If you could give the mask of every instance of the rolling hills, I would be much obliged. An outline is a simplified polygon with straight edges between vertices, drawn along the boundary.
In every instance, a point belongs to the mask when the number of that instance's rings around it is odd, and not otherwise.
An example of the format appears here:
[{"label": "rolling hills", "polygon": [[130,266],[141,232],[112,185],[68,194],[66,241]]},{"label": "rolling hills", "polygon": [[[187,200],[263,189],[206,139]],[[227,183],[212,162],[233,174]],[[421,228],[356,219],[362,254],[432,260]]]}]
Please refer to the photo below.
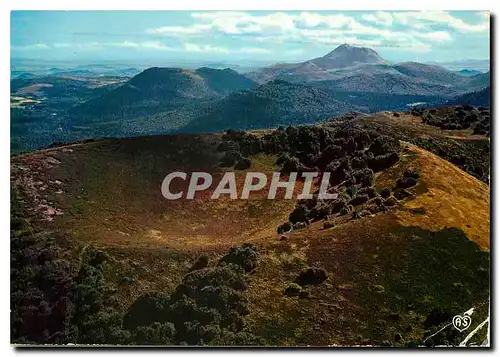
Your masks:
[{"label": "rolling hills", "polygon": [[293,84],[285,81],[275,80],[250,90],[236,92],[217,102],[209,113],[193,119],[178,130],[182,132],[217,132],[232,128],[240,130],[275,128],[282,125],[310,124],[333,115],[338,115],[361,108],[337,100],[329,94],[318,89],[298,84]]},{"label": "rolling hills", "polygon": [[454,72],[456,73],[463,76],[472,76],[477,75],[482,73],[484,73],[478,70],[464,69],[460,70]]},{"label": "rolling hills", "polygon": [[372,113],[384,110],[405,110],[415,105],[435,106],[444,104],[462,94],[480,91],[489,85],[490,72],[467,76],[463,76],[439,66],[410,62],[392,64],[383,59],[372,49],[343,45],[324,56],[295,64],[277,64],[242,75],[231,69],[213,69],[205,67],[195,69],[167,68],[151,67],[131,77],[85,75],[85,68],[77,68],[77,73],[64,73],[55,67],[53,75],[31,76],[11,80],[11,132],[11,150],[16,153],[42,148],[54,142],[69,142],[88,138],[121,137],[179,132],[191,133],[212,132],[232,128],[241,130],[276,127],[280,125],[307,124],[352,111]]},{"label": "rolling hills", "polygon": [[446,105],[454,105],[465,104],[475,106],[479,106],[490,107],[490,86],[483,89],[473,92],[465,93],[454,98],[446,102]]},{"label": "rolling hills", "polygon": [[[192,118],[204,114],[210,107],[209,103],[221,98],[234,91],[252,88],[256,83],[230,69],[217,70],[204,67],[196,70],[186,70],[174,68],[159,68],[155,67],[144,71],[131,78],[121,77],[69,77],[57,75],[11,80],[11,88],[13,101],[11,128],[11,149],[15,152],[27,151],[47,146],[56,141],[71,141],[88,138],[112,136],[124,136],[170,132],[179,128]],[[19,98],[25,100],[37,99],[40,103],[17,108],[15,106]]]},{"label": "rolling hills", "polygon": [[199,101],[218,98],[234,91],[253,87],[256,83],[230,69],[220,70],[201,68],[193,71],[175,68],[164,68],[152,67],[135,76],[121,86],[101,97],[88,101],[73,109],[74,113],[78,115],[105,116],[118,116],[124,118],[128,116],[150,114],[174,109],[195,100]]},{"label": "rolling hills", "polygon": [[[365,110],[367,109],[337,99],[331,94],[318,88],[276,80],[247,90],[239,90],[220,97],[208,95],[205,99],[195,100],[186,100],[185,104],[174,105],[167,109],[168,104],[162,103],[162,109],[144,104],[151,113],[141,115],[134,106],[133,112],[88,117],[80,115],[72,115],[68,121],[72,128],[73,140],[88,137],[101,137],[105,136],[120,137],[159,134],[167,132],[186,133],[202,133],[222,131],[229,128],[238,129],[245,129],[274,128],[280,125],[312,123],[336,115],[355,110]],[[182,103],[185,99],[181,98],[178,103]]]}]

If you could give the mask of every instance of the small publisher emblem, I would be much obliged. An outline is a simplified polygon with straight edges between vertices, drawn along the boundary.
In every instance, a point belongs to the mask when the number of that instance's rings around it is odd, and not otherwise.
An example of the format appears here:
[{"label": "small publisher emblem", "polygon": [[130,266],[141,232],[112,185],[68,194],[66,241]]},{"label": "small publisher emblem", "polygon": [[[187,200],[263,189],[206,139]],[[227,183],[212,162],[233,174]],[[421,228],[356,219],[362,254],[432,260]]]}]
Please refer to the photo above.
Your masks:
[{"label": "small publisher emblem", "polygon": [[458,331],[462,332],[468,328],[471,324],[471,317],[467,315],[458,315],[454,316],[452,321],[453,325]]}]

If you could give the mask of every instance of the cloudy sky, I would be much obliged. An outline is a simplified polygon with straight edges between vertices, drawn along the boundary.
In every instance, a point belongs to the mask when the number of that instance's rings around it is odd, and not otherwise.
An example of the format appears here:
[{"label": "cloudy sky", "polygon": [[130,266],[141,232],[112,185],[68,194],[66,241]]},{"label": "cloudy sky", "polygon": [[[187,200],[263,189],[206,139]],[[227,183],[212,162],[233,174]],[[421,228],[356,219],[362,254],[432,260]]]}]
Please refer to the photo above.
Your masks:
[{"label": "cloudy sky", "polygon": [[389,61],[446,61],[466,59],[489,59],[489,12],[473,11],[426,12],[418,11],[380,11],[362,12],[314,11],[282,12],[256,11],[236,12],[160,11],[12,11],[11,16],[11,58],[42,58],[48,60],[76,60],[80,61],[168,59],[200,60],[257,60],[274,62],[303,60],[323,55],[344,43],[373,48]]}]

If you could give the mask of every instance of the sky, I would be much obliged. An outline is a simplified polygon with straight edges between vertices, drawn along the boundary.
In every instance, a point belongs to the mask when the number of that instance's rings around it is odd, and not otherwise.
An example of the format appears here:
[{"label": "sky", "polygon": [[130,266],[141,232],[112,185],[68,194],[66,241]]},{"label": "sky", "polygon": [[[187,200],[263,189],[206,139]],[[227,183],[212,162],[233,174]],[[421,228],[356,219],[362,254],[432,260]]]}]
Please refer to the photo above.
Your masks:
[{"label": "sky", "polygon": [[212,61],[230,61],[296,62],[324,55],[343,43],[375,49],[385,59],[393,62],[414,61],[451,61],[467,59],[489,59],[490,38],[489,33],[489,11],[258,11],[11,11],[11,58],[38,59],[61,61],[88,62],[122,60],[135,62],[161,60]]}]

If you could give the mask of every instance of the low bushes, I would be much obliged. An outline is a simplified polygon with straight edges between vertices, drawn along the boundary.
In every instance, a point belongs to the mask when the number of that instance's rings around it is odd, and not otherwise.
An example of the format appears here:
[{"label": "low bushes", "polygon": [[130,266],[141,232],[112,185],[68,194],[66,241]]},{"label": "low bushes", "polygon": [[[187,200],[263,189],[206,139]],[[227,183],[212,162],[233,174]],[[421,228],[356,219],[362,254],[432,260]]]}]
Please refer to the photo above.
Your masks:
[{"label": "low bushes", "polygon": [[305,222],[298,222],[293,225],[293,229],[302,229],[307,227],[307,223]]},{"label": "low bushes", "polygon": [[291,297],[295,296],[299,296],[302,290],[302,288],[299,284],[295,283],[291,283],[285,288],[284,293],[286,295]]},{"label": "low bushes", "polygon": [[374,172],[378,172],[393,166],[394,164],[398,162],[399,158],[398,153],[396,152],[391,152],[389,153],[375,156],[368,161],[368,167],[374,171]]},{"label": "low bushes", "polygon": [[254,135],[246,133],[243,135],[239,141],[239,145],[241,153],[245,156],[254,155],[259,153],[262,152],[263,148],[263,144],[261,140]]},{"label": "low bushes", "polygon": [[[299,204],[289,216],[289,221],[293,223],[294,224],[300,222],[307,222],[309,211],[305,206]],[[287,227],[282,227],[285,228]]]},{"label": "low bushes", "polygon": [[326,221],[325,223],[324,221],[323,228],[323,229],[327,229],[335,227],[335,223],[330,221]]},{"label": "low bushes", "polygon": [[123,318],[123,325],[125,329],[132,330],[143,326],[147,326],[157,322],[166,321],[169,317],[170,310],[169,307],[169,298],[167,295],[157,292],[152,292],[141,296],[129,307]]},{"label": "low bushes", "polygon": [[362,169],[356,170],[352,172],[352,176],[355,180],[356,184],[361,184],[362,187],[368,187],[372,185],[373,179],[374,174],[372,169],[368,168],[364,168]]},{"label": "low bushes", "polygon": [[226,264],[234,264],[239,266],[243,268],[245,272],[251,272],[257,267],[259,255],[255,246],[249,243],[246,243],[241,245],[234,247],[223,257],[219,260],[219,265]]},{"label": "low bushes", "polygon": [[228,151],[239,151],[240,149],[238,143],[228,140],[224,140],[218,145],[217,150],[221,152]]},{"label": "low bushes", "polygon": [[168,322],[166,323],[154,322],[153,324],[146,326],[141,326],[135,329],[133,338],[136,344],[141,345],[169,345],[173,344],[175,333],[175,329],[174,324]]},{"label": "low bushes", "polygon": [[374,188],[370,186],[371,187],[363,187],[356,193],[359,194],[366,194],[371,199],[377,196],[377,193]]},{"label": "low bushes", "polygon": [[277,227],[277,233],[280,234],[288,232],[292,230],[293,229],[292,225],[288,222],[285,222],[285,223]]},{"label": "low bushes", "polygon": [[231,167],[233,166],[242,158],[241,153],[235,150],[229,150],[231,151],[227,151],[223,157],[220,162],[220,166],[223,167]]},{"label": "low bushes", "polygon": [[423,122],[426,124],[438,127],[447,130],[461,130],[471,128],[476,128],[481,123],[485,123],[484,127],[488,129],[481,133],[480,135],[489,135],[489,123],[490,121],[489,112],[481,110],[482,109],[466,105],[454,107],[443,107],[435,109],[427,110],[422,114]]},{"label": "low bushes", "polygon": [[251,166],[251,161],[249,158],[243,157],[236,163],[235,168],[235,169],[240,170],[246,170],[250,168]]},{"label": "low bushes", "polygon": [[384,205],[389,207],[393,206],[397,204],[397,199],[393,196],[392,196],[388,197],[388,198],[384,200]]},{"label": "low bushes", "polygon": [[190,271],[192,271],[202,269],[207,267],[209,263],[209,257],[207,254],[203,254],[199,256],[196,261],[190,269]]},{"label": "low bushes", "polygon": [[319,268],[309,267],[301,272],[297,278],[295,279],[295,283],[302,286],[306,285],[310,285],[319,284],[326,280],[328,276],[327,272],[323,269]]},{"label": "low bushes", "polygon": [[412,187],[416,185],[421,174],[417,171],[406,170],[403,174],[402,178],[398,178],[396,182],[396,188],[398,189],[402,189]]},{"label": "low bushes", "polygon": [[383,196],[381,197],[386,198],[390,196],[391,194],[391,189],[389,188],[383,188],[380,192],[380,196]]},{"label": "low bushes", "polygon": [[173,344],[180,345],[184,344],[197,345],[214,343],[218,344],[223,340],[225,345],[237,344],[241,341],[262,342],[258,338],[244,331],[244,316],[249,313],[247,299],[244,293],[247,288],[247,272],[253,271],[258,263],[258,252],[255,246],[247,243],[233,248],[220,259],[216,267],[211,268],[206,267],[208,259],[202,254],[194,265],[206,266],[202,268],[190,271],[169,297],[159,293],[149,293],[138,298],[129,308],[123,320],[123,325],[128,331],[131,339],[131,343],[144,345],[149,344],[162,345]]},{"label": "low bushes", "polygon": [[369,196],[366,194],[359,194],[348,202],[352,205],[354,206],[357,206],[366,202],[369,200]]},{"label": "low bushes", "polygon": [[399,189],[394,193],[394,197],[399,200],[402,200],[408,197],[412,196],[412,194],[409,190],[405,189]]}]

